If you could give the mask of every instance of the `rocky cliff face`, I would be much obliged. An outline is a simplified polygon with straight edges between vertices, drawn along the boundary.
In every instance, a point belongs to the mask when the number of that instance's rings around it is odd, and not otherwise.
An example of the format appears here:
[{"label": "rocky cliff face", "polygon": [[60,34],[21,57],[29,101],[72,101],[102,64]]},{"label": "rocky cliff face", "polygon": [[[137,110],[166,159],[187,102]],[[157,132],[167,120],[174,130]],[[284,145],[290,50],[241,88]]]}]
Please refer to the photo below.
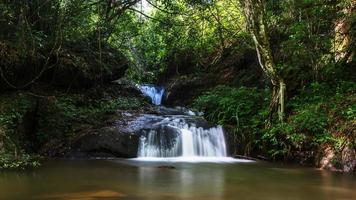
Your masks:
[{"label": "rocky cliff face", "polygon": [[197,96],[208,89],[218,85],[241,86],[264,87],[266,81],[262,71],[259,65],[255,51],[251,49],[246,51],[243,55],[234,54],[234,51],[228,50],[217,57],[216,56],[208,59],[205,64],[197,65],[190,62],[178,62],[170,65],[160,78],[159,85],[166,85],[166,95],[164,103],[168,105],[187,105]]}]

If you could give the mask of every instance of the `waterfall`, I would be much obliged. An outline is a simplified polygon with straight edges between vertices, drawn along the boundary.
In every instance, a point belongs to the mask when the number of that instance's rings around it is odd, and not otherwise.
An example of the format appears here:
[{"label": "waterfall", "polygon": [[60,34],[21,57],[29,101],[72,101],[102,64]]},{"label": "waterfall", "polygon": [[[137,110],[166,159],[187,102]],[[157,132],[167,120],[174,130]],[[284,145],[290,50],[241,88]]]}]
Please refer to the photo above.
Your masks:
[{"label": "waterfall", "polygon": [[[155,108],[156,114],[145,114],[138,118],[136,123],[132,123],[133,127],[141,126],[140,136],[137,154],[138,160],[145,161],[172,161],[195,162],[236,162],[237,160],[227,156],[226,145],[222,126],[211,126],[205,119],[201,117],[202,113],[196,113],[184,107],[168,108],[163,106],[159,106]],[[137,86],[145,95],[150,97],[153,104],[160,105],[164,92],[164,88],[148,85]]]},{"label": "waterfall", "polygon": [[138,85],[138,87],[143,94],[151,98],[152,103],[155,105],[161,105],[162,98],[165,90],[164,89],[163,87],[160,87],[148,85]]},{"label": "waterfall", "polygon": [[166,126],[170,128],[161,128],[157,130],[151,130],[142,134],[139,144],[138,157],[227,157],[226,147],[223,130],[221,126],[213,127],[205,129],[202,127],[196,127],[195,124],[189,124],[181,119],[172,119]]}]

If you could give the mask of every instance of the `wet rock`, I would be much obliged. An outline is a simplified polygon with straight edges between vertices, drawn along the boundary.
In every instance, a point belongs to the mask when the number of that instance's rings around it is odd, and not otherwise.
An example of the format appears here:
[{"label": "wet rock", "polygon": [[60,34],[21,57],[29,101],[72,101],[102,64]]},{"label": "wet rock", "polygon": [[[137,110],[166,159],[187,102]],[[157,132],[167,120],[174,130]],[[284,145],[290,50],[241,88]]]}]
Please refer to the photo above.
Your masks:
[{"label": "wet rock", "polygon": [[159,166],[156,168],[163,169],[177,169],[173,166]]},{"label": "wet rock", "polygon": [[170,108],[163,106],[156,106],[154,109],[154,113],[156,113],[162,115],[184,115],[197,116],[201,116],[204,114],[200,112],[195,112],[184,107],[180,107],[178,106],[174,108]]},{"label": "wet rock", "polygon": [[131,96],[139,97],[144,99],[148,102],[151,102],[150,98],[144,95],[143,95],[138,86],[136,83],[128,79],[124,78],[120,78],[120,79],[113,81],[112,80],[112,85],[115,86],[115,90],[121,93],[120,94],[120,95]]},{"label": "wet rock", "polygon": [[[170,115],[146,114],[137,113],[137,112],[120,111],[115,115],[120,116],[119,119],[114,120],[109,124],[99,128],[91,127],[83,131],[84,132],[72,140],[70,149],[63,155],[66,157],[76,158],[107,157],[119,157],[130,158],[137,157],[139,142],[142,135],[147,137],[147,135],[150,131],[154,131],[157,133],[157,137],[165,146],[165,148],[169,148],[173,146],[175,141],[174,139],[180,133],[178,129],[171,126],[172,123],[178,123],[183,122],[198,127],[209,128],[214,127],[201,117],[177,115],[178,116]],[[53,153],[58,155],[58,151]]]},{"label": "wet rock", "polygon": [[134,82],[125,78],[120,78],[122,79],[119,79],[112,81],[112,84],[118,86],[118,89],[120,89],[120,91],[124,91],[131,94],[135,94],[139,96],[142,96],[142,94],[141,92]]}]

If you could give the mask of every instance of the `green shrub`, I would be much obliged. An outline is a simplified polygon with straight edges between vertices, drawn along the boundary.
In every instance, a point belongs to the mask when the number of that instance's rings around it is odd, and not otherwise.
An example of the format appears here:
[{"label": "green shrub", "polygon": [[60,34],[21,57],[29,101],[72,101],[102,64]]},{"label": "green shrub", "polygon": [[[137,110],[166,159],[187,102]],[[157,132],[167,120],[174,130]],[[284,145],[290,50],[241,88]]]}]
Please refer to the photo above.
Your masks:
[{"label": "green shrub", "polygon": [[108,114],[112,114],[119,109],[139,109],[143,104],[138,98],[125,97],[121,97],[113,99],[93,99],[83,95],[76,95],[72,94],[56,98],[52,103],[49,103],[45,111],[40,113],[39,120],[39,131],[36,133],[39,143],[42,144],[52,138],[59,138],[57,139],[69,138],[75,134],[75,130],[74,126],[76,122],[81,122],[78,124],[84,124],[89,123],[91,126],[104,121]]},{"label": "green shrub", "polygon": [[39,165],[39,163],[34,156],[30,156],[22,151],[22,145],[21,136],[19,136],[16,130],[18,125],[21,124],[26,113],[34,107],[34,102],[32,98],[26,95],[21,93],[17,93],[17,94],[1,96],[0,101],[0,144],[1,142],[0,151],[0,169],[7,169],[26,168],[31,166],[35,167]]},{"label": "green shrub", "polygon": [[332,145],[336,149],[340,148],[340,137],[342,138],[349,133],[356,116],[356,98],[355,94],[356,86],[355,82],[340,82],[333,85],[314,83],[300,91],[295,97],[287,100],[286,111],[287,116],[284,123],[275,122],[269,127],[265,125],[268,114],[269,96],[268,92],[254,88],[235,88],[224,86],[219,86],[205,93],[196,99],[193,105],[196,108],[204,112],[207,119],[213,122],[223,125],[236,136],[236,143],[241,146],[239,153],[243,153],[248,154],[254,151],[263,154],[272,159],[282,159],[293,158],[301,152],[317,151],[322,144],[327,144]]},{"label": "green shrub", "polygon": [[26,154],[22,152],[22,153],[17,156],[12,155],[14,154],[4,153],[0,153],[0,168],[1,170],[8,169],[25,169],[29,168],[38,167],[40,166],[39,157],[37,156],[32,156],[28,154]]},{"label": "green shrub", "polygon": [[236,139],[240,146],[239,149],[243,151],[247,154],[257,148],[261,148],[257,145],[260,143],[261,131],[263,129],[268,113],[267,107],[269,100],[269,95],[267,91],[244,87],[235,88],[224,86],[218,86],[199,97],[195,100],[193,106],[198,109],[204,112],[207,119],[213,122],[223,125],[231,127],[230,131],[234,134]]}]

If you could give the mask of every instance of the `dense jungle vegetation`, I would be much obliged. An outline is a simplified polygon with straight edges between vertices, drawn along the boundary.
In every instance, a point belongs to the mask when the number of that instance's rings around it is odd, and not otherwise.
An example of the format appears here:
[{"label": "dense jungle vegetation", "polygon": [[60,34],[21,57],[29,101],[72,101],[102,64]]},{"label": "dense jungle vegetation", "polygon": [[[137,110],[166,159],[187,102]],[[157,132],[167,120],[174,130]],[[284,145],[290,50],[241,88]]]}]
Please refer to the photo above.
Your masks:
[{"label": "dense jungle vegetation", "polygon": [[149,83],[162,85],[167,88],[167,104],[187,106],[202,111],[209,121],[223,125],[234,142],[232,153],[272,160],[294,161],[311,165],[348,171],[354,169],[356,153],[356,103],[355,38],[356,30],[355,1],[349,0],[130,0],[1,0],[0,8],[0,168],[22,168],[39,165],[37,155],[48,155],[42,153],[43,147],[50,147],[54,140],[65,140],[75,136],[84,122],[93,125],[118,109],[140,109],[148,103],[144,100],[120,93],[113,95],[112,81],[119,79],[132,80],[137,83]]}]

